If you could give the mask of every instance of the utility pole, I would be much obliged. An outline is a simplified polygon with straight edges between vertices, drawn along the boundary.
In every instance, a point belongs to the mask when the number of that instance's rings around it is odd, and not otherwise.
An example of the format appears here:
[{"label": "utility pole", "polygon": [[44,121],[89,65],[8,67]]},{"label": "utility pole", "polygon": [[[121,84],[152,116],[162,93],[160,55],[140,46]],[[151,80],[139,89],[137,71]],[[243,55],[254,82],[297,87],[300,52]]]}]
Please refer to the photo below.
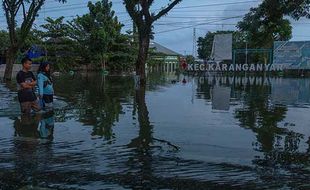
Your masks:
[{"label": "utility pole", "polygon": [[196,35],[196,28],[194,28],[193,31],[193,50],[192,54],[195,59],[196,57],[197,47],[196,42],[197,44]]}]

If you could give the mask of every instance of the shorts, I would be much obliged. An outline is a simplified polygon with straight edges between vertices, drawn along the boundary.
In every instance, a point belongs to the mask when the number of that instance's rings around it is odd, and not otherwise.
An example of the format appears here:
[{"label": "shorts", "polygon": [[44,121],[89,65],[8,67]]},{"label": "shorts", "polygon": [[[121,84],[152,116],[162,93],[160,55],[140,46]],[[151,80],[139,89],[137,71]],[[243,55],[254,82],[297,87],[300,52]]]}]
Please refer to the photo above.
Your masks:
[{"label": "shorts", "polygon": [[53,95],[43,95],[43,97],[41,101],[42,101],[41,104],[42,104],[41,107],[47,109],[52,109],[53,107]]},{"label": "shorts", "polygon": [[44,93],[43,98],[44,103],[50,104],[48,103],[53,103],[53,95],[45,95]]},{"label": "shorts", "polygon": [[31,102],[24,102],[20,103],[21,108],[21,112],[26,114],[30,114],[32,110],[36,112],[40,111],[41,109],[41,108],[38,101],[33,101]]}]

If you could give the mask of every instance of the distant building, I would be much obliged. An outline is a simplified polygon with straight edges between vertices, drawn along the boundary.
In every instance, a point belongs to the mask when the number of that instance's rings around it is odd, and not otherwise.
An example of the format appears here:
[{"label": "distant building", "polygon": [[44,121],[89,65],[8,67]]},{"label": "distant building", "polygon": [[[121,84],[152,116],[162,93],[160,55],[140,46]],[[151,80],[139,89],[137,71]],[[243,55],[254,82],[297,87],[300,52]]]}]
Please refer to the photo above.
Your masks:
[{"label": "distant building", "polygon": [[149,70],[154,71],[173,72],[175,72],[180,66],[180,61],[179,63],[180,57],[181,55],[155,42],[151,42],[150,45],[150,57],[147,67]]},{"label": "distant building", "polygon": [[46,54],[46,52],[43,47],[41,47],[37,45],[33,45],[25,52],[25,56],[31,59],[35,59],[37,58],[44,57]]}]

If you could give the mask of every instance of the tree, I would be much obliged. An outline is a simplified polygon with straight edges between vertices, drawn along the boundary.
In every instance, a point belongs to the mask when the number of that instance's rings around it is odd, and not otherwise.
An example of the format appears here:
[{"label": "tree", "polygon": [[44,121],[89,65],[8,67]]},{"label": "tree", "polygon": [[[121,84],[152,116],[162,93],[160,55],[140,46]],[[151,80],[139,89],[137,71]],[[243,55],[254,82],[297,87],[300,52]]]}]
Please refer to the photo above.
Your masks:
[{"label": "tree", "polygon": [[195,57],[191,55],[186,55],[185,60],[186,58],[186,63],[189,64],[194,64],[195,62]]},{"label": "tree", "polygon": [[301,17],[310,18],[310,11],[309,7],[310,3],[310,0],[297,0],[293,1],[287,0],[282,0],[282,6],[284,9],[284,14],[292,17],[292,18],[297,20],[301,18]]},{"label": "tree", "polygon": [[289,40],[292,36],[292,28],[291,24],[289,20],[284,18],[285,16],[289,16],[297,20],[303,17],[310,18],[309,8],[310,0],[299,0],[295,1],[283,0],[264,0],[259,7],[250,9],[249,13],[245,15],[243,21],[239,22],[237,26],[241,32],[244,32],[250,45],[257,48],[265,47],[266,48],[271,48],[275,40],[284,41]]},{"label": "tree", "polygon": [[42,40],[42,46],[43,44],[47,53],[47,58],[50,62],[55,63],[53,68],[57,70],[67,70],[72,69],[73,64],[76,62],[78,55],[75,51],[75,42],[68,37],[69,29],[68,24],[64,22],[64,17],[60,17],[55,19],[48,17],[46,20],[47,23],[40,26],[45,30],[41,31],[37,31],[37,32]]},{"label": "tree", "polygon": [[[2,0],[3,8],[4,9],[7,23],[9,32],[9,36],[10,42],[6,57],[6,67],[4,76],[4,80],[11,80],[12,74],[13,65],[15,61],[17,54],[19,50],[23,45],[31,29],[36,17],[39,15],[37,14],[47,0]],[[17,30],[17,20],[16,16],[21,10],[23,17],[19,32]],[[67,0],[56,0],[60,2],[64,2]]]},{"label": "tree", "polygon": [[7,31],[3,30],[1,30],[0,33],[0,50],[1,52],[5,51],[8,47],[9,41],[9,35]]},{"label": "tree", "polygon": [[137,53],[137,45],[133,39],[132,33],[128,32],[125,34],[121,34],[117,36],[110,50],[110,58],[108,64],[109,69],[115,72],[124,71],[132,71],[134,68],[134,63],[136,58],[135,56]]},{"label": "tree", "polygon": [[64,24],[64,18],[62,15],[61,17],[54,19],[48,17],[44,20],[48,23],[40,26],[46,31],[43,32],[42,30],[42,37],[46,39],[46,40],[53,39],[64,38],[68,36],[68,26],[65,22]]},{"label": "tree", "polygon": [[246,14],[243,20],[239,22],[237,26],[241,32],[245,34],[247,41],[250,47],[257,48],[271,48],[275,40],[285,41],[289,40],[292,36],[292,28],[288,19],[284,19],[283,11],[281,9],[279,4],[274,4],[277,6],[271,5],[267,5],[264,3],[257,8],[251,8],[250,13]]},{"label": "tree", "polygon": [[81,46],[81,50],[85,52],[85,48],[88,55],[84,54],[87,58],[91,54],[91,59],[96,63],[100,62],[101,65],[104,66],[108,60],[110,56],[109,50],[116,39],[120,34],[122,26],[118,19],[115,15],[115,13],[112,9],[112,3],[107,0],[102,0],[94,4],[91,2],[88,3],[89,13],[77,18],[70,22],[71,32],[71,37],[77,41]]},{"label": "tree", "polygon": [[152,34],[153,23],[165,15],[179,3],[183,0],[170,0],[170,2],[167,6],[163,8],[156,14],[152,13],[150,9],[154,2],[154,0],[123,0],[124,4],[128,13],[132,19],[137,28],[138,32],[139,49],[138,56],[136,63],[136,71],[138,75],[140,75],[141,84],[144,85],[146,81],[145,70],[145,66],[148,55],[149,45]]}]

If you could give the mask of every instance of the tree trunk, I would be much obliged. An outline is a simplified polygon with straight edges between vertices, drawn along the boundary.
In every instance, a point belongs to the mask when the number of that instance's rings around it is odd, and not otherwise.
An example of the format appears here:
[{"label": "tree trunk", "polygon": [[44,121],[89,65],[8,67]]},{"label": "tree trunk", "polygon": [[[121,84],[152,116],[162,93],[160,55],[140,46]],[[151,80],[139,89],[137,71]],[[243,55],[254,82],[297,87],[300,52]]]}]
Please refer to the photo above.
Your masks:
[{"label": "tree trunk", "polygon": [[141,34],[140,32],[139,41],[139,49],[138,58],[136,64],[136,72],[140,77],[140,85],[145,86],[146,82],[145,66],[146,64],[148,53],[150,41],[150,35],[147,33]]},{"label": "tree trunk", "polygon": [[4,76],[4,81],[11,81],[12,77],[13,68],[17,54],[18,50],[18,48],[12,48],[8,49],[6,56],[6,66]]},{"label": "tree trunk", "polygon": [[[138,112],[138,119],[140,126],[140,128],[145,129],[145,128],[150,130],[151,126],[149,119],[149,114],[147,106],[145,99],[146,88],[144,86],[136,90],[136,100]],[[149,137],[149,133],[152,133],[150,132],[146,132],[148,133],[143,133],[143,135],[148,134]]]}]

